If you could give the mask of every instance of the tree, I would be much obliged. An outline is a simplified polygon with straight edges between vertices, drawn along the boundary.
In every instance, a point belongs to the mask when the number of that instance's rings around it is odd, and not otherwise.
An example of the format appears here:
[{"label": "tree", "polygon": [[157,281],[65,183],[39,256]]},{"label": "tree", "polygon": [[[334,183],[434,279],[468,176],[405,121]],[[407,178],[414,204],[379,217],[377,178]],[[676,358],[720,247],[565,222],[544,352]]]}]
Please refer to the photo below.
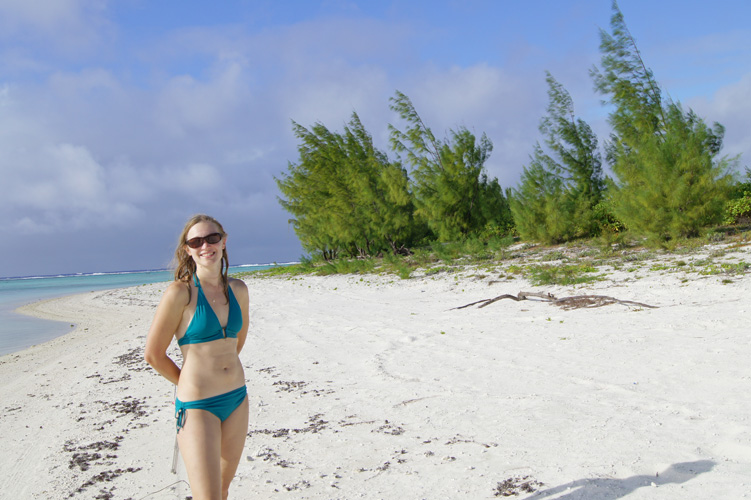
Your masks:
[{"label": "tree", "polygon": [[425,125],[407,96],[397,91],[396,96],[391,98],[391,109],[398,113],[409,124],[405,133],[389,124],[392,147],[412,168],[415,216],[424,222],[439,241],[445,242],[463,238],[472,233],[478,233],[489,225],[504,226],[510,223],[510,214],[506,200],[496,180],[489,181],[483,168],[492,150],[492,143],[484,133],[478,142],[470,131],[463,127],[456,131],[449,131],[449,139],[438,140],[431,130]]},{"label": "tree", "polygon": [[680,104],[664,98],[651,70],[647,68],[615,0],[611,21],[612,35],[601,29],[602,70],[594,68],[591,73],[597,91],[606,96],[613,109],[608,120],[614,131],[606,148],[608,160],[616,178],[611,180],[609,193],[615,215],[630,229],[656,240],[665,240],[673,237],[697,235],[701,227],[720,221],[722,215],[723,201],[728,186],[732,179],[731,171],[736,159],[718,158],[724,134],[724,128],[716,123],[710,128],[692,110],[684,111]]},{"label": "tree", "polygon": [[298,148],[300,159],[298,164],[288,164],[288,172],[276,181],[283,197],[279,198],[280,204],[295,217],[291,221],[304,249],[309,252],[320,252],[325,259],[333,259],[341,252],[351,256],[365,256],[390,248],[395,252],[402,251],[410,241],[412,230],[412,208],[406,171],[398,164],[389,162],[387,155],[375,148],[371,137],[365,129],[357,114],[353,114],[343,133],[330,132],[322,123],[317,123],[309,130],[293,121],[295,134],[301,142]]},{"label": "tree", "polygon": [[511,191],[510,203],[517,230],[524,239],[538,240],[548,243],[557,243],[575,238],[594,235],[599,230],[593,210],[602,198],[604,184],[597,138],[587,123],[575,117],[572,98],[562,85],[548,72],[546,77],[549,101],[546,115],[541,121],[539,128],[545,139],[549,154],[545,152],[540,144],[536,144],[530,165],[524,168],[519,188]]},{"label": "tree", "polygon": [[[414,210],[407,172],[399,163],[391,163],[386,154],[376,149],[373,145],[372,138],[365,129],[355,112],[349,126],[345,128],[348,165],[348,181],[355,194],[357,210],[361,212],[360,223],[364,224],[364,231],[374,244],[373,248],[366,246],[367,254],[375,253],[384,249],[384,243],[394,254],[407,252],[407,246],[411,244],[414,236],[417,232],[413,217]],[[366,255],[360,251],[361,256]]]}]

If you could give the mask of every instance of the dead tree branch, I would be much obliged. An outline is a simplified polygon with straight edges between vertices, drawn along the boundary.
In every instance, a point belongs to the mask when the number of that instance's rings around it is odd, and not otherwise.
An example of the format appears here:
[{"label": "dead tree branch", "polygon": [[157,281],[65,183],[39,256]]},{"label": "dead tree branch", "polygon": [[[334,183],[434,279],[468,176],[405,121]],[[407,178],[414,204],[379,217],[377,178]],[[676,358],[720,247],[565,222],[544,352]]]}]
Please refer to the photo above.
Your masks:
[{"label": "dead tree branch", "polygon": [[655,306],[633,301],[617,299],[613,297],[600,295],[583,295],[558,298],[549,293],[526,292],[520,291],[516,296],[509,294],[505,294],[495,297],[474,302],[452,309],[462,309],[480,304],[477,308],[482,308],[503,299],[510,299],[516,301],[527,300],[532,297],[540,299],[567,310],[582,308],[593,308],[613,304],[650,308],[656,308],[659,306]]}]

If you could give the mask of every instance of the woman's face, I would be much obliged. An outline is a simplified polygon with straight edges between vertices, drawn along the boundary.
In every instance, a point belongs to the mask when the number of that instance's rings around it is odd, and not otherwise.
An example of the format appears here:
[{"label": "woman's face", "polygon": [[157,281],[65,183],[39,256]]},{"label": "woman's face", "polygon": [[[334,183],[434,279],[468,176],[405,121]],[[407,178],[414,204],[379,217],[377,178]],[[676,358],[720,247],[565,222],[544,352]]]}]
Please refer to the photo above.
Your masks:
[{"label": "woman's face", "polygon": [[[186,244],[185,248],[187,252],[193,259],[197,265],[209,266],[217,262],[221,262],[223,250],[226,246],[226,236],[224,236],[216,243],[212,244],[204,240],[199,247],[193,248]],[[190,228],[186,237],[186,241],[196,238],[205,237],[215,233],[221,233],[218,228],[213,222],[199,222]]]}]

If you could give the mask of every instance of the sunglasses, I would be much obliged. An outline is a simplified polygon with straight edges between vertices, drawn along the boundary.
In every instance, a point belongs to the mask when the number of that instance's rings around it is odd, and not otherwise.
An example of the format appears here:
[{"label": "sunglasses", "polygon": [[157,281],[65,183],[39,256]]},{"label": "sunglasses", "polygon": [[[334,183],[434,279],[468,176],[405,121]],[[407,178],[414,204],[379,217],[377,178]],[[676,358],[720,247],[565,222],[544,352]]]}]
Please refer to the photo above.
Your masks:
[{"label": "sunglasses", "polygon": [[186,241],[185,243],[191,248],[198,248],[202,246],[205,242],[211,244],[215,244],[220,242],[223,236],[221,233],[213,233],[203,237],[196,237]]}]

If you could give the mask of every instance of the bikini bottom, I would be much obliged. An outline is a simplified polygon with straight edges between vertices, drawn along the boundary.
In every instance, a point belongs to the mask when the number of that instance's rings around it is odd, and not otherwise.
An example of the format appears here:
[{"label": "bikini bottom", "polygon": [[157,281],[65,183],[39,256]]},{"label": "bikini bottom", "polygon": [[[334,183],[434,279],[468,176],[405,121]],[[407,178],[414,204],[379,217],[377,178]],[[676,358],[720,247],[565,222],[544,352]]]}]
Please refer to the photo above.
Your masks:
[{"label": "bikini bottom", "polygon": [[210,412],[219,418],[222,422],[228,418],[242,403],[245,399],[247,394],[247,389],[245,385],[237,389],[220,395],[198,400],[185,402],[175,399],[175,416],[177,420],[177,432],[183,427],[185,422],[187,409],[202,409]]}]

